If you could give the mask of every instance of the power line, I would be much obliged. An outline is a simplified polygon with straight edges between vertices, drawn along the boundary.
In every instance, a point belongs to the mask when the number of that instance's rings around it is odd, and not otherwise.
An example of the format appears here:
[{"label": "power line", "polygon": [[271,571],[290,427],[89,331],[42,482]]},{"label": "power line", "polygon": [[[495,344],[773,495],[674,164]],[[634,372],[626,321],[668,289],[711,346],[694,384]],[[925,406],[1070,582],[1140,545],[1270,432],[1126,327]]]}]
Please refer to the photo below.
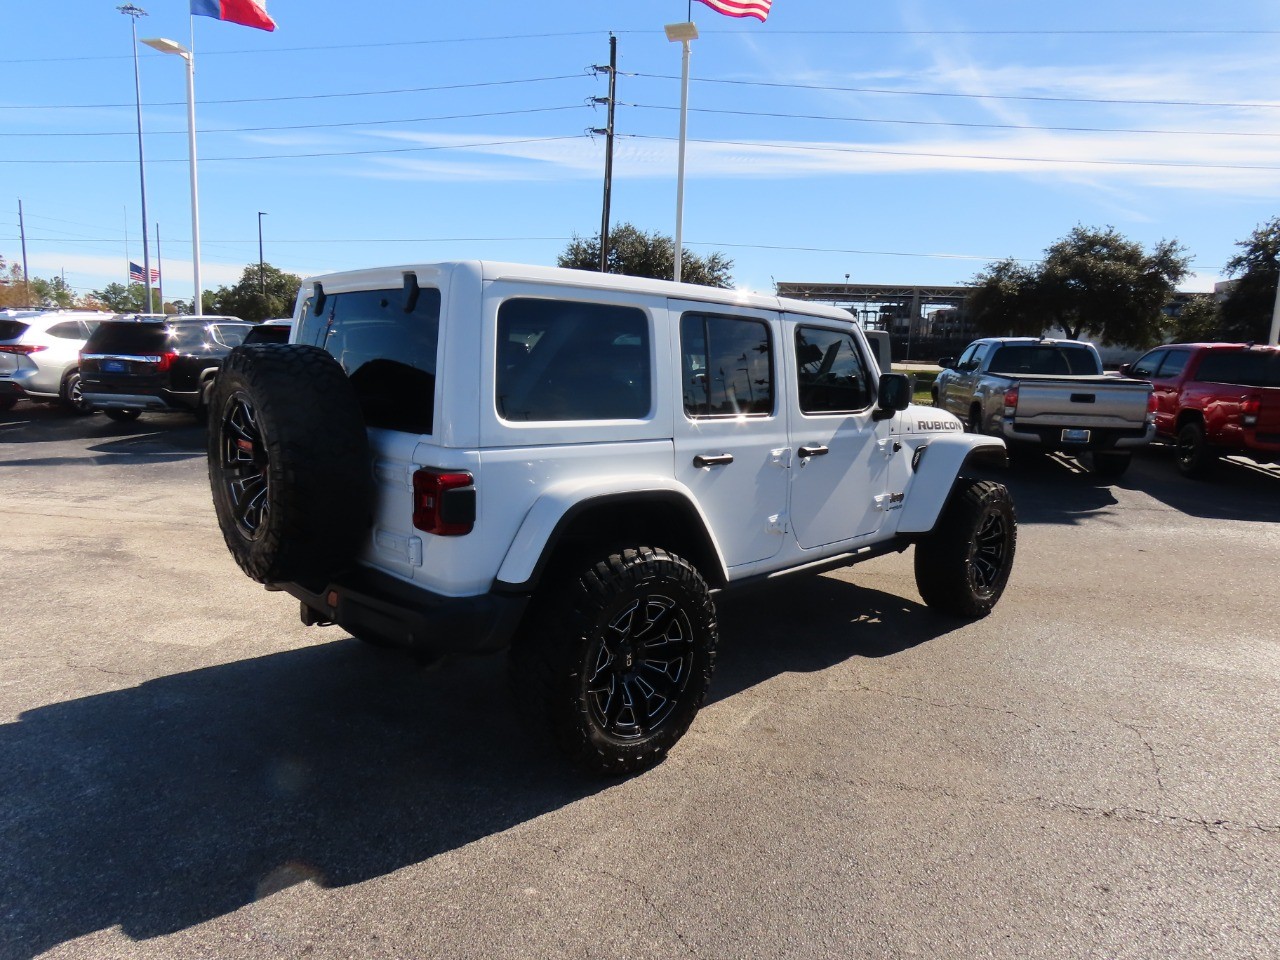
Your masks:
[{"label": "power line", "polygon": [[[936,121],[838,116],[734,110],[690,107],[690,112],[770,118],[820,120],[824,121],[922,126],[937,126],[987,129],[1062,132],[1083,132],[1196,136],[1258,137],[1280,138],[1280,132],[1228,131],[1063,126],[1021,124],[1003,124],[951,121]],[[620,105],[638,109],[646,109],[666,111],[679,111],[679,106],[632,103]]]},{"label": "power line", "polygon": [[[1011,36],[1018,37],[1041,36],[1162,36],[1267,36],[1280,34],[1278,30],[1222,29],[1042,29],[1028,30],[1002,29],[953,29],[924,30],[898,29],[790,30],[771,29],[766,32],[710,28],[700,30],[701,35],[750,36],[758,42],[773,36]],[[203,51],[200,56],[256,55],[334,50],[372,49],[397,47],[565,38],[585,36],[628,35],[654,35],[656,30],[601,30],[569,31],[528,34],[516,34],[343,44]],[[19,64],[85,62],[130,59],[130,55],[96,55],[75,57],[46,57],[0,60],[0,65]]]},{"label": "power line", "polygon": [[[753,81],[712,78],[690,78],[693,82],[711,84],[874,94],[947,98],[1000,100],[1152,106],[1177,106],[1279,109],[1280,103],[1270,102],[1247,103],[1174,100],[1152,100],[1060,97],[1046,96],[962,93],[938,91],[904,90],[787,83],[766,81]],[[681,80],[679,76],[642,73],[631,73],[624,75],[650,79]]]},{"label": "power line", "polygon": [[[885,150],[872,148],[800,145],[733,140],[698,140],[690,138],[688,142],[716,145],[727,145],[779,150],[860,154],[948,159],[1058,164],[1073,164],[1191,169],[1224,169],[1280,172],[1280,166],[1200,163],[1182,163],[1166,161],[1136,161],[1005,156],[972,154],[950,154],[920,151]],[[642,134],[622,134],[631,139],[654,140],[674,142],[677,138]]]},{"label": "power line", "polygon": [[[270,125],[250,127],[220,128],[201,128],[200,134],[301,130],[355,127],[450,120],[483,118],[584,109],[589,105],[580,102],[570,105],[472,113],[409,118],[289,125]],[[99,131],[95,132],[52,132],[0,133],[0,137],[131,137],[136,135],[131,131]],[[187,129],[148,131],[147,135],[188,135]]]},{"label": "power line", "polygon": [[[584,78],[584,74],[566,75],[442,85],[422,87],[340,93],[302,95],[259,98],[243,98],[199,101],[201,105],[259,103],[390,95],[493,87]],[[97,109],[135,107],[134,103],[106,103],[102,104],[46,104],[0,105],[2,110]],[[145,107],[168,106],[186,106],[186,100],[144,103]]]},{"label": "power line", "polygon": [[[392,154],[486,147],[585,139],[585,133],[572,135],[510,139],[470,143],[347,151],[332,151],[304,153],[221,157],[205,157],[200,159],[201,163],[225,161],[246,161],[337,157]],[[33,163],[38,164],[62,164],[67,165],[137,163],[132,159],[0,159],[0,163],[7,164]],[[188,158],[152,158],[148,163],[189,163]]]}]

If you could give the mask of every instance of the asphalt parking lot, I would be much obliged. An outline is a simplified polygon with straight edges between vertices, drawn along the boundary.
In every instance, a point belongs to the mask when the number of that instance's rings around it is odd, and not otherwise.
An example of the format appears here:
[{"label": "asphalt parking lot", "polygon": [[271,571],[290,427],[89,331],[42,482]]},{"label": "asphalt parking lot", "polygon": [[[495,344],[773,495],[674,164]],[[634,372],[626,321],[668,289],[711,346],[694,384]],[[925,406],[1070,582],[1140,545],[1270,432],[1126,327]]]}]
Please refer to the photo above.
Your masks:
[{"label": "asphalt parking lot", "polygon": [[914,589],[910,553],[721,599],[722,653],[708,704],[667,762],[623,783],[584,780],[529,735],[508,701],[501,657],[430,665],[366,647],[335,629],[304,629],[289,597],[265,592],[240,574],[224,547],[209,504],[201,427],[178,415],[122,424],[24,404],[0,416],[0,623],[0,959],[33,957],[692,958],[1280,957],[1280,630],[1276,625],[1280,548],[1280,469],[1228,462],[1212,484],[1182,480],[1165,449],[1144,451],[1120,483],[1105,485],[1050,458],[1005,473],[1021,519],[1017,562],[1005,599],[986,621],[960,626],[927,612]]}]

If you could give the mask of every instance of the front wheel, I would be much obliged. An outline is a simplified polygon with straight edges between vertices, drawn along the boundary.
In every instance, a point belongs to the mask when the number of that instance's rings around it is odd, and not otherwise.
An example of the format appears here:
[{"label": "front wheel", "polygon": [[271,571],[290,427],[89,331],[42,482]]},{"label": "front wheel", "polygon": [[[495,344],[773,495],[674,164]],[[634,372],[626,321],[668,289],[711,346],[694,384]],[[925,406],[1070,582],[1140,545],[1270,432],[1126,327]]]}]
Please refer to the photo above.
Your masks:
[{"label": "front wheel", "polygon": [[572,760],[592,772],[607,775],[632,775],[656,765],[686,732],[705,697],[713,671],[718,634],[715,610],[706,582],[689,562],[661,549],[638,547],[619,551],[581,570],[548,597],[536,599],[529,629],[512,649],[512,683],[521,704],[543,722]]},{"label": "front wheel", "polygon": [[1015,509],[1007,487],[991,481],[972,481],[961,478],[953,492],[933,532],[916,545],[914,561],[917,588],[928,606],[942,613],[977,620],[989,614],[1003,593],[1011,571],[1016,547],[1017,526]]}]

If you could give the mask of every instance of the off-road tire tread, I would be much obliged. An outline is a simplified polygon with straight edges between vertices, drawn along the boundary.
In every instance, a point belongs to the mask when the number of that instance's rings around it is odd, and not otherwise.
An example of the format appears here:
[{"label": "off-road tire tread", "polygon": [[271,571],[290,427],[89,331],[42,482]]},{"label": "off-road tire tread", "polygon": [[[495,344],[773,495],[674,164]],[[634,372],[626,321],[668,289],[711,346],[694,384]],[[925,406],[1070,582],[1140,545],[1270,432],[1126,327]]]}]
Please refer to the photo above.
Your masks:
[{"label": "off-road tire tread", "polygon": [[[260,583],[291,582],[321,586],[350,561],[369,530],[373,484],[368,438],[356,395],[341,365],[326,351],[309,345],[257,344],[234,348],[224,361],[209,404],[208,465],[213,500],[225,543],[244,573]],[[227,402],[242,390],[253,403],[269,457],[269,521],[260,539],[250,540],[238,530],[221,475],[220,450]]]},{"label": "off-road tire tread", "polygon": [[[523,630],[510,650],[511,681],[516,700],[538,727],[548,732],[571,762],[590,773],[607,776],[631,776],[658,764],[688,729],[705,698],[715,666],[718,632],[715,605],[705,580],[688,561],[661,548],[642,546],[622,549],[551,582],[549,590],[534,598]],[[685,595],[687,612],[697,650],[683,701],[658,731],[643,741],[623,746],[593,738],[587,706],[577,695],[580,662],[587,636],[613,601],[657,576],[669,580]]]},{"label": "off-road tire tread", "polygon": [[[980,619],[991,612],[1006,586],[1016,550],[1016,513],[1012,499],[1004,485],[988,480],[976,481],[961,476],[956,484],[934,531],[917,544],[914,551],[914,564],[917,587],[926,604],[937,612],[966,619]],[[993,497],[1007,505],[1010,536],[1007,559],[997,588],[991,597],[978,596],[971,588],[967,577],[968,547],[978,522]]]}]

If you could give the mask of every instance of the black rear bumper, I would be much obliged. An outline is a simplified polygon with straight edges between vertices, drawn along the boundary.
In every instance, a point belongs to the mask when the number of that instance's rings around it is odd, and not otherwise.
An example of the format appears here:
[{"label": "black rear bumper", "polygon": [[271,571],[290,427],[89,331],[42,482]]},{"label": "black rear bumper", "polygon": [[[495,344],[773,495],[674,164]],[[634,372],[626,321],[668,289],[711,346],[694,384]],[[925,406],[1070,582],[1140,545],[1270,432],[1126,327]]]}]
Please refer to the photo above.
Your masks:
[{"label": "black rear bumper", "polygon": [[269,587],[285,591],[302,601],[304,622],[336,624],[359,638],[428,653],[485,653],[501,649],[509,643],[520,622],[529,599],[528,595],[489,593],[465,597],[444,597],[368,568],[355,568],[319,589],[290,582],[275,583]]}]

